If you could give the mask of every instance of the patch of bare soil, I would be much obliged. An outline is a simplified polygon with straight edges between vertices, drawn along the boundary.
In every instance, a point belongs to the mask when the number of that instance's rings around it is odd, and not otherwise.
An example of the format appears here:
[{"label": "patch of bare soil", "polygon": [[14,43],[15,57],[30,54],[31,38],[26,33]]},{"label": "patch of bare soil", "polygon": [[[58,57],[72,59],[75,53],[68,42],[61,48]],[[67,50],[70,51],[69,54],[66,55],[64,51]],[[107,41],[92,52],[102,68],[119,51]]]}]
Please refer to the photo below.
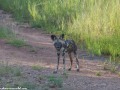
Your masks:
[{"label": "patch of bare soil", "polygon": [[[55,75],[52,73],[56,66],[57,59],[56,54],[56,52],[52,44],[52,42],[50,38],[50,35],[45,33],[43,30],[39,29],[31,28],[27,23],[21,24],[13,20],[13,19],[10,14],[4,13],[1,9],[0,11],[0,26],[9,28],[11,30],[15,33],[17,38],[20,38],[24,40],[27,44],[27,45],[20,48],[17,48],[6,43],[4,40],[0,40],[0,61],[8,64],[11,66],[15,67],[18,66],[21,68],[22,72],[22,77],[24,80],[25,81],[29,81],[40,87],[44,87],[45,88],[40,88],[35,90],[50,90],[50,87],[49,89],[45,86],[46,80],[44,77],[49,76],[62,76],[63,78],[62,72],[62,60],[61,58],[60,65],[60,69],[57,75],[56,73]],[[108,58],[102,57],[92,56],[85,51],[81,50],[78,50],[79,59],[80,63],[80,72],[76,72],[75,67],[75,60],[74,63],[73,70],[69,72],[68,71],[65,79],[64,77],[63,84],[62,88],[51,87],[51,90],[120,90],[120,80],[118,75],[114,73],[110,73],[110,71],[107,71],[103,70],[103,61],[107,59]],[[34,69],[33,67],[38,65],[41,67],[43,68],[39,70]],[[66,59],[67,69],[69,66],[69,59],[67,55]],[[5,80],[13,80],[13,77],[12,79],[5,77],[4,81]],[[1,86],[5,85],[2,83],[1,85],[0,86]],[[12,83],[14,82],[12,81],[11,81]]]}]

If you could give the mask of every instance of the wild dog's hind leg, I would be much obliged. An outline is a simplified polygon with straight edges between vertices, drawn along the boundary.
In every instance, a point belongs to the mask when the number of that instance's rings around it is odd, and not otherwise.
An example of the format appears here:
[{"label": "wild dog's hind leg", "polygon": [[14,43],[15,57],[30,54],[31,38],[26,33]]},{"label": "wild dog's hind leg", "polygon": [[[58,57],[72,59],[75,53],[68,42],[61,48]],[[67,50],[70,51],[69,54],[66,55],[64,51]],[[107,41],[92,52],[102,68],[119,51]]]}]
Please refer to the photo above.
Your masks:
[{"label": "wild dog's hind leg", "polygon": [[71,62],[70,69],[69,67],[68,71],[71,71],[73,62],[72,58],[71,53],[68,53],[70,60],[70,64]]},{"label": "wild dog's hind leg", "polygon": [[74,53],[76,59],[77,69],[78,73],[79,71],[79,63],[78,56],[75,50]]},{"label": "wild dog's hind leg", "polygon": [[61,53],[57,53],[58,59],[58,60],[57,64],[56,69],[53,73],[57,73],[59,66],[60,54]]}]

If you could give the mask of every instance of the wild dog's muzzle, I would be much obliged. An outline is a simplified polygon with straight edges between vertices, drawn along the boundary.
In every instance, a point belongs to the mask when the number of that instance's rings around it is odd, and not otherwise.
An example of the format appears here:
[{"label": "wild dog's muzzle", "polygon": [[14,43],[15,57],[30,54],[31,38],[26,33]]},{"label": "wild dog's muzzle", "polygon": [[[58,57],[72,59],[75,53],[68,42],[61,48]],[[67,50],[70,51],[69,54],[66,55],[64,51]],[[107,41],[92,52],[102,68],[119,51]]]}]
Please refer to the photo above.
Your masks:
[{"label": "wild dog's muzzle", "polygon": [[61,42],[58,42],[54,43],[55,48],[59,51],[60,51],[62,47],[62,43]]}]

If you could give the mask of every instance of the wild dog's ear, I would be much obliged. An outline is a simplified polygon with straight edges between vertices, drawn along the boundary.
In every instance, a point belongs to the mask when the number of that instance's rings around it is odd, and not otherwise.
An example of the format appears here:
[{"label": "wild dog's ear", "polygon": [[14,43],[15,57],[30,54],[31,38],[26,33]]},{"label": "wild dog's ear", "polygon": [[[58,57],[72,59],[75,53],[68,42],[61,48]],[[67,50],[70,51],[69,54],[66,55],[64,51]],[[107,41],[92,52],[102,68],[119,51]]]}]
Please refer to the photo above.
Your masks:
[{"label": "wild dog's ear", "polygon": [[56,36],[55,35],[51,35],[51,39],[54,41],[56,38]]},{"label": "wild dog's ear", "polygon": [[64,38],[64,34],[61,34],[60,37],[60,39],[63,39]]}]

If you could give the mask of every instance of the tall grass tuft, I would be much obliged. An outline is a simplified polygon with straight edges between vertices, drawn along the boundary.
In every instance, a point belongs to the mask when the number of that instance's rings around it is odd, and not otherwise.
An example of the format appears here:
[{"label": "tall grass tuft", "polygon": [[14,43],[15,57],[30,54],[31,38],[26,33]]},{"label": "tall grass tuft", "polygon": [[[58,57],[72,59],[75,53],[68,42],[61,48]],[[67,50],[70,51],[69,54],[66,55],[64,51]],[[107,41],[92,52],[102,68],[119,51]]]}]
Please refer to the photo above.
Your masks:
[{"label": "tall grass tuft", "polygon": [[30,23],[33,27],[38,27],[46,29],[49,33],[58,33],[56,34],[64,33],[66,34],[66,38],[70,38],[75,40],[81,48],[87,48],[87,50],[95,54],[99,55],[103,54],[107,55],[111,55],[113,57],[120,56],[120,17],[119,19],[120,13],[120,0],[10,0],[12,1],[6,0],[0,0],[0,7],[4,9],[5,10],[12,12],[15,17],[21,21],[26,21]]}]

